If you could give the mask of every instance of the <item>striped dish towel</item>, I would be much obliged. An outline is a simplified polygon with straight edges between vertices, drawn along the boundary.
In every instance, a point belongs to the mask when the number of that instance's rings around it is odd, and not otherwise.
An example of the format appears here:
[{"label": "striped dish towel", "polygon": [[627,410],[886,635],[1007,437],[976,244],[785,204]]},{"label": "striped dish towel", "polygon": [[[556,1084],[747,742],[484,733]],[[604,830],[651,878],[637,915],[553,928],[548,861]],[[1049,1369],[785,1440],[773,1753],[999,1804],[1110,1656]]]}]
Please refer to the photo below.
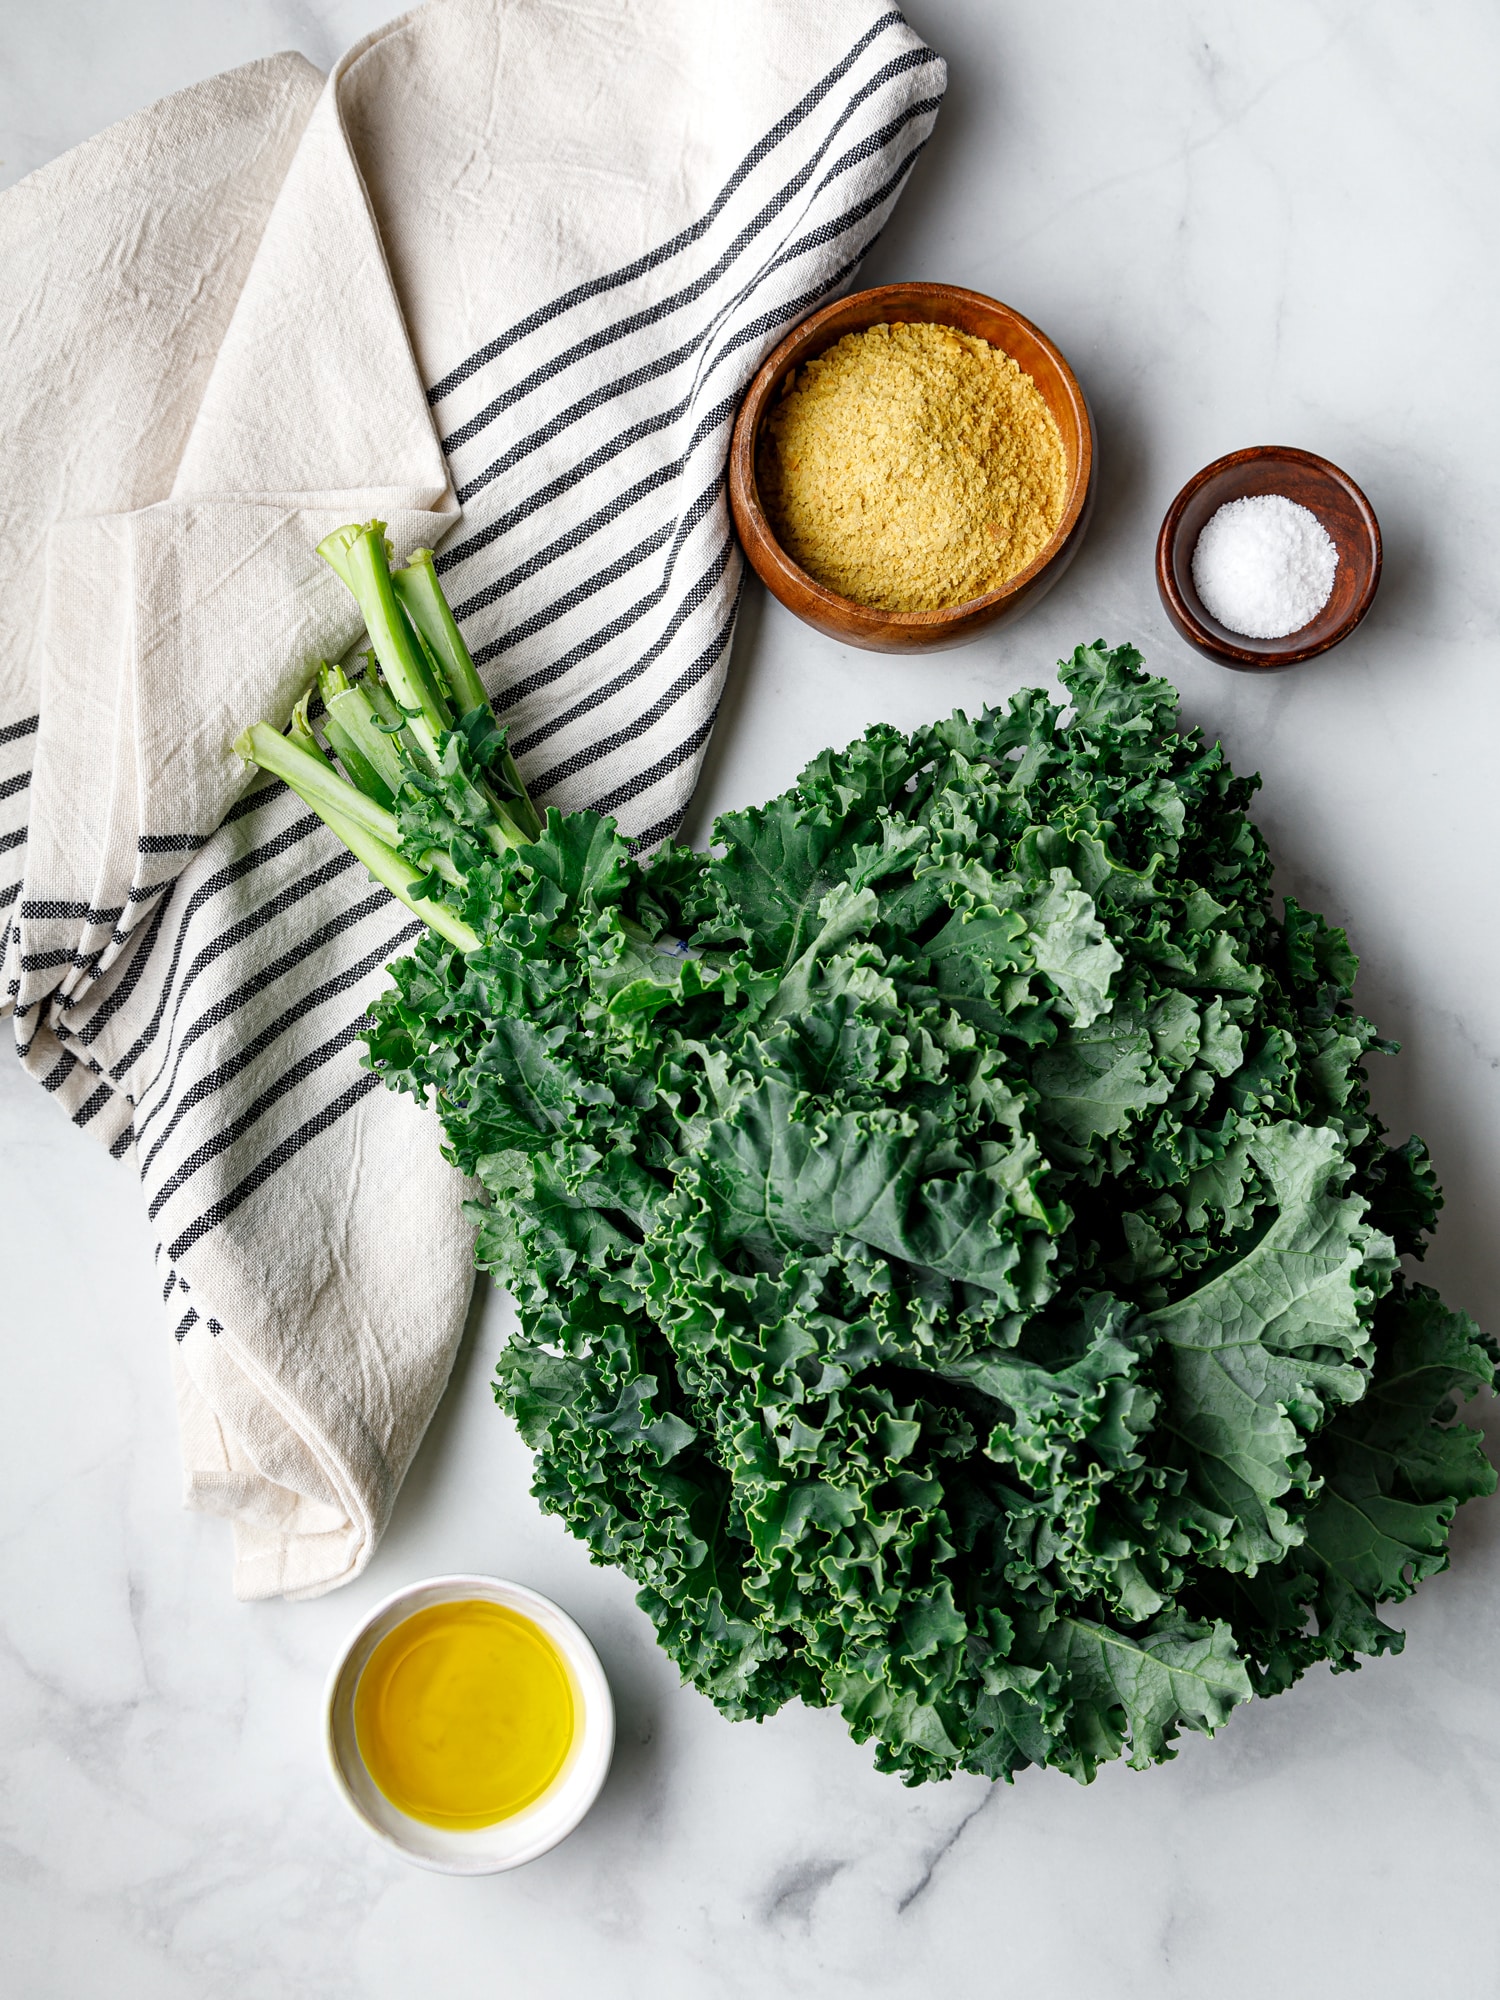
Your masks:
[{"label": "striped dish towel", "polygon": [[316,1594],[367,1563],[449,1372],[471,1291],[470,1238],[431,1117],[382,1091],[359,1065],[361,1019],[416,926],[281,785],[248,782],[229,745],[248,720],[286,716],[317,655],[339,656],[360,636],[341,588],[310,555],[319,536],[349,519],[385,518],[399,553],[434,544],[445,587],[539,801],[611,811],[643,849],[671,833],[686,808],[723,685],[742,573],[724,498],[727,447],[736,400],[771,344],[855,271],[931,130],[944,67],[881,0],[436,0],[358,45],[326,80],[296,55],[251,65],[156,105],[0,195],[0,309],[8,335],[0,414],[7,477],[0,545],[0,989],[23,1062],[66,1112],[139,1173],[172,1337],[188,1503],[232,1520],[238,1595]]}]

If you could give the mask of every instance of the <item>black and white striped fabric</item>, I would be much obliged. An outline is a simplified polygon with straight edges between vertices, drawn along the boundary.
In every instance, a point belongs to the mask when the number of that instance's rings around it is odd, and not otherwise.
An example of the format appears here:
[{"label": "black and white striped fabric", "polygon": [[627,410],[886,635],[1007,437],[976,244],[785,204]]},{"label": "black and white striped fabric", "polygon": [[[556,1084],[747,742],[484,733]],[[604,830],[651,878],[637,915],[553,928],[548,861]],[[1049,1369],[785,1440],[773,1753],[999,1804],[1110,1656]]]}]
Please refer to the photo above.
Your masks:
[{"label": "black and white striped fabric", "polygon": [[[235,1520],[241,1595],[326,1589],[366,1561],[449,1367],[469,1282],[457,1189],[414,1108],[385,1097],[359,1063],[362,1016],[417,926],[283,786],[260,782],[215,830],[144,835],[128,907],[29,907],[25,882],[29,716],[0,717],[0,924],[21,1052],[75,1120],[137,1163],[179,1355],[189,1499]],[[850,279],[906,182],[941,102],[944,68],[894,10],[862,1],[754,0],[769,59],[752,92],[767,108],[750,144],[688,178],[709,192],[686,214],[678,162],[662,160],[655,212],[673,224],[643,246],[635,209],[617,264],[598,263],[540,301],[524,267],[491,290],[517,307],[459,350],[431,302],[404,294],[400,229],[386,245],[461,518],[438,551],[443,584],[538,801],[610,812],[641,851],[674,832],[689,800],[723,687],[744,569],[728,519],[725,476],[732,417],[751,374],[786,329]],[[354,150],[371,141],[369,73],[345,116]],[[684,37],[715,32],[687,7],[662,12]],[[556,105],[559,149],[581,142],[565,93]],[[381,178],[360,155],[378,216]],[[562,225],[538,207],[537,232]]]},{"label": "black and white striped fabric", "polygon": [[[0,724],[0,927],[3,931],[4,949],[0,949],[0,967],[4,962],[18,923],[28,824],[28,814],[34,747],[40,719],[36,713],[19,714]],[[19,972],[10,974],[16,990],[7,992],[5,998],[12,1006],[19,991]]]},{"label": "black and white striped fabric", "polygon": [[728,522],[724,469],[737,401],[764,354],[795,322],[847,282],[887,216],[931,128],[943,87],[942,67],[893,10],[884,12],[737,165],[705,213],[657,249],[525,316],[448,373],[430,391],[465,520],[439,557],[444,584],[537,796],[614,813],[643,847],[673,832],[686,808],[722,685],[743,567]]}]

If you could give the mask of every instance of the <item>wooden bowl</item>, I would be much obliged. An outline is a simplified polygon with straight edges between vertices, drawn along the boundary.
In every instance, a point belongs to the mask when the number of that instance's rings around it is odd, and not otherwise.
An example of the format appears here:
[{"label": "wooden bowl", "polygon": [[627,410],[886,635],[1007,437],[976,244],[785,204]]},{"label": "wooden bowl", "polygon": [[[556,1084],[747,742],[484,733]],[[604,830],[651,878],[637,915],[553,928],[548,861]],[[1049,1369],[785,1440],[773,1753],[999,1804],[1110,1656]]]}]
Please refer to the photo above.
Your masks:
[{"label": "wooden bowl", "polygon": [[[1159,532],[1156,560],[1158,588],[1167,614],[1180,634],[1204,656],[1241,671],[1278,671],[1319,655],[1344,640],[1366,616],[1378,586],[1383,559],[1379,523],[1365,495],[1346,473],[1318,455],[1292,447],[1262,446],[1235,452],[1208,465],[1183,487],[1169,509]],[[1220,506],[1243,497],[1279,494],[1314,513],[1334,543],[1339,557],[1332,590],[1326,605],[1307,625],[1281,638],[1259,639],[1234,633],[1211,616],[1200,600],[1192,579],[1192,558],[1201,531]]]},{"label": "wooden bowl", "polygon": [[[750,385],[739,412],[731,442],[729,488],[733,520],[749,562],[771,593],[795,615],[834,639],[870,650],[894,653],[928,652],[965,643],[985,628],[1013,619],[1051,588],[1078,552],[1092,508],[1095,458],[1092,424],[1083,393],[1062,354],[1036,326],[1010,308],[985,295],[952,286],[911,282],[866,290],[829,304],[801,323],[771,354]],[[1058,422],[1066,455],[1068,476],[1063,513],[1057,532],[1031,564],[998,589],[959,605],[933,611],[899,612],[861,605],[819,585],[784,552],[761,506],[756,483],[756,451],[761,424],[790,373],[849,334],[881,323],[940,323],[983,338],[1014,359],[1032,379]]]}]

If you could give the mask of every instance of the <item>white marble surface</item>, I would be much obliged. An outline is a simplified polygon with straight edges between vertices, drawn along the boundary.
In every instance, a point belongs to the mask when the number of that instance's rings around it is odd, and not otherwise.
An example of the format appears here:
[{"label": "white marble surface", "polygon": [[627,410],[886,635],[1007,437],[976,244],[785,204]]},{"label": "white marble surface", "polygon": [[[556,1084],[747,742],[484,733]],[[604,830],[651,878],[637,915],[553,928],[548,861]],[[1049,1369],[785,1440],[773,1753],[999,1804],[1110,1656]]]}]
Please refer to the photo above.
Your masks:
[{"label": "white marble surface", "polygon": [[[358,1584],[312,1605],[235,1606],[221,1525],[179,1512],[165,1341],[133,1185],[0,1056],[0,1260],[5,1292],[0,1500],[0,1989],[12,2000],[524,1996],[998,1996],[1402,1996],[1500,1991],[1500,1507],[1470,1508],[1455,1535],[1455,1567],[1416,1598],[1405,1656],[1255,1707],[1149,1776],[1110,1769],[1090,1791],[1034,1772],[1008,1792],[968,1780],[912,1793],[874,1774],[833,1717],[791,1711],[764,1727],[731,1726],[675,1683],[621,1577],[596,1569],[527,1499],[525,1451],[490,1404],[487,1380],[507,1322],[502,1300],[484,1300],[384,1547]],[[1056,336],[1088,386],[1103,437],[1103,491],[1090,541],[1062,588],[1026,622],[959,655],[907,665],[839,651],[752,598],[694,824],[781,787],[807,753],[879,717],[905,723],[1042,677],[1058,653],[1093,635],[1135,639],[1265,787],[1259,812],[1291,888],[1349,925],[1364,956],[1363,1003],[1407,1050],[1375,1083],[1390,1124],[1428,1135],[1450,1202],[1430,1270],[1454,1301],[1500,1326],[1500,935],[1492,919],[1500,816],[1496,547],[1500,540],[1500,403],[1493,392],[1500,174],[1493,101],[1500,19],[1485,0],[1235,0],[1124,8],[1114,0],[911,0],[913,20],[951,61],[951,93],[934,141],[867,278],[925,275],[982,287],[1016,304]],[[328,1661],[366,1604],[423,1572],[494,1569],[555,1594],[595,1636],[619,1696],[620,1752],[601,1805],[562,1850],[512,1877],[450,1882],[388,1859],[345,1816],[320,1769],[319,1698]],[[1261,683],[1210,668],[1169,636],[1151,581],[1155,526],[1180,481],[1220,451],[1265,440],[1320,449],[1365,483],[1387,530],[1387,580],[1366,628],[1326,663]],[[213,70],[293,44],[323,64],[384,11],[380,0],[54,0],[6,9],[0,81],[0,178],[13,179],[109,121]]]}]

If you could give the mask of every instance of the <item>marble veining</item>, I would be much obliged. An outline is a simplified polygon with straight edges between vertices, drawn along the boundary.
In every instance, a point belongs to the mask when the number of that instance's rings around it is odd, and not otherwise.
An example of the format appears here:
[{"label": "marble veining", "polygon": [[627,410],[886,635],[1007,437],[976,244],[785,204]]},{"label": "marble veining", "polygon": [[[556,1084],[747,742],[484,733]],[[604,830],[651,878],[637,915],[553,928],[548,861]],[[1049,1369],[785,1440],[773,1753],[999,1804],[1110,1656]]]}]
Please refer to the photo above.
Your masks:
[{"label": "marble veining", "polygon": [[[974,1779],[912,1792],[875,1775],[834,1716],[791,1710],[762,1727],[728,1725],[675,1681],[621,1577],[600,1569],[528,1500],[526,1454],[488,1397],[508,1304],[480,1296],[454,1378],[377,1559],[353,1587],[309,1605],[234,1605],[221,1524],[180,1512],[165,1334],[135,1187],[0,1056],[0,1230],[6,1309],[0,1521],[0,1987],[10,2000],[171,2000],[513,1995],[664,2000],[970,1994],[1127,2000],[1495,1991],[1500,1942],[1492,1863],[1500,1845],[1500,1506],[1465,1510],[1452,1567],[1409,1606],[1406,1653],[1337,1680],[1322,1673],[1144,1776],[1111,1767],[1089,1791],[1035,1772],[999,1792]],[[1492,101],[1500,18],[1479,0],[1413,8],[1399,0],[1191,0],[1170,8],[911,0],[912,19],[952,66],[948,106],[867,278],[934,277],[991,290],[1041,323],[1067,352],[1093,401],[1103,453],[1099,512],[1066,582],[1029,619],[964,651],[911,665],[840,651],[753,596],[689,833],[705,839],[713,812],[778,790],[808,754],[879,718],[906,725],[1041,678],[1078,640],[1131,638],[1182,687],[1186,711],[1266,779],[1257,810],[1290,891],[1348,925],[1365,961],[1359,997],[1405,1054],[1376,1066],[1377,1101],[1393,1128],[1427,1135],[1449,1198],[1430,1273],[1453,1302],[1500,1327],[1500,999],[1491,858],[1498,852],[1500,405],[1489,390],[1500,284],[1491,246],[1500,190]],[[374,1847],[337,1802],[321,1768],[318,1706],[329,1660],[364,1607],[417,1575],[466,1567],[507,1573],[557,1596],[595,1637],[619,1699],[620,1749],[599,1806],[563,1848],[512,1877],[456,1882],[419,1873]],[[1386,530],[1387,577],[1368,625],[1327,661],[1269,681],[1224,673],[1175,641],[1155,600],[1154,532],[1176,486],[1219,452],[1261,441],[1302,444],[1344,463],[1370,494]],[[214,70],[292,45],[322,64],[385,13],[381,0],[247,0],[233,8],[64,0],[11,13],[0,80],[0,181],[12,180],[108,122]]]}]

